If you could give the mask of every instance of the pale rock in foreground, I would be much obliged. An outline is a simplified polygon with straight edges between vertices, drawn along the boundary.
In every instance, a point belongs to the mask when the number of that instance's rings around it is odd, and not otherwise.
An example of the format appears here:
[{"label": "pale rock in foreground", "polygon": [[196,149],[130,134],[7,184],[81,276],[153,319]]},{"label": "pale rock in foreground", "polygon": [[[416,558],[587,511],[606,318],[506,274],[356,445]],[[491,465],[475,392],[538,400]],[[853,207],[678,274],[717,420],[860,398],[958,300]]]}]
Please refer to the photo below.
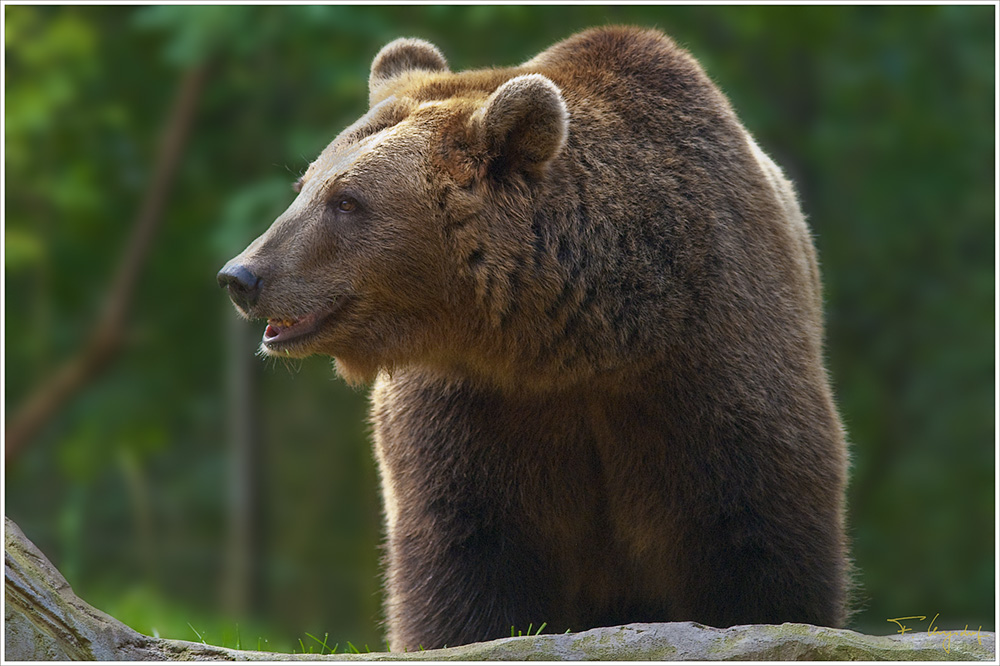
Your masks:
[{"label": "pale rock in foreground", "polygon": [[339,654],[335,655],[287,654],[234,650],[184,641],[153,638],[138,633],[78,598],[60,573],[10,519],[5,519],[5,620],[4,661],[44,660],[49,661],[82,660],[123,661],[150,660],[208,660],[285,661],[354,660],[358,661],[583,660],[637,661],[642,660],[791,660],[996,661],[995,633],[926,633],[886,636],[869,636],[846,630],[831,629],[799,624],[739,626],[720,630],[691,623],[639,624],[590,630],[583,633],[510,638],[444,649],[402,653]]}]

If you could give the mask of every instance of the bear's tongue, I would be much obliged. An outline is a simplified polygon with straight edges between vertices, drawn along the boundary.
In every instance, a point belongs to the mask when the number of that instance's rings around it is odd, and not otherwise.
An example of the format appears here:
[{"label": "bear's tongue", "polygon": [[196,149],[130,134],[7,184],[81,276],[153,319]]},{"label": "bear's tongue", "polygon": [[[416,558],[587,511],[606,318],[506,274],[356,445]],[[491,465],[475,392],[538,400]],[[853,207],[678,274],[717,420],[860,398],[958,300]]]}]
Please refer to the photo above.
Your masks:
[{"label": "bear's tongue", "polygon": [[319,321],[318,313],[311,313],[296,319],[268,318],[263,338],[264,343],[269,344],[283,342],[306,335],[314,331]]},{"label": "bear's tongue", "polygon": [[293,328],[298,322],[298,320],[282,319],[269,318],[267,326],[264,333],[264,337],[269,340],[276,338],[288,329]]}]

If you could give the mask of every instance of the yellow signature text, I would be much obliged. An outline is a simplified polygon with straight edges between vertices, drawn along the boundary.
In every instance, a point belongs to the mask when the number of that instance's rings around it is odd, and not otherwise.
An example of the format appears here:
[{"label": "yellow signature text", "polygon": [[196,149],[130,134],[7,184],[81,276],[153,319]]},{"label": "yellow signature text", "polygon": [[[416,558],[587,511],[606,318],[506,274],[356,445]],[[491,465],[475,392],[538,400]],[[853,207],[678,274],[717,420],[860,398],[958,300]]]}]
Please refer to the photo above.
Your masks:
[{"label": "yellow signature text", "polygon": [[[963,630],[940,630],[936,623],[940,614],[936,614],[927,626],[927,634],[934,636],[938,636],[942,638],[942,646],[945,652],[949,654],[953,637],[957,637],[972,636],[976,637],[980,646],[982,645],[982,639],[981,634],[982,626],[975,630],[970,630],[967,624]],[[910,626],[904,623],[909,621],[922,622],[926,620],[926,616],[906,616],[908,617],[891,618],[886,621],[894,623],[900,628],[896,633],[903,634],[914,629]]]}]

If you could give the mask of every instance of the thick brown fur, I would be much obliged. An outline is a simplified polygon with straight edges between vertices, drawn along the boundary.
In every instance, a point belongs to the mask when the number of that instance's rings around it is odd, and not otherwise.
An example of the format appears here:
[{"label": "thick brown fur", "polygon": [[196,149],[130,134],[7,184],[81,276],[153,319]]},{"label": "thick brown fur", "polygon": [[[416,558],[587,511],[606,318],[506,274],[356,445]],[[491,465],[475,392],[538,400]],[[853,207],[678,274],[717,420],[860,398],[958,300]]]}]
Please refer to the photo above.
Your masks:
[{"label": "thick brown fur", "polygon": [[242,308],[246,316],[320,322],[302,337],[262,346],[275,355],[330,354],[349,382],[376,381],[371,412],[385,498],[387,622],[392,650],[428,648],[494,638],[542,624],[556,632],[620,623],[691,620],[715,626],[793,621],[838,627],[845,621],[846,549],[843,524],[847,450],[823,364],[820,283],[812,241],[790,184],[744,130],[726,100],[689,54],[657,31],[605,27],[573,36],[518,67],[451,73],[439,50],[416,39],[388,45],[372,64],[371,111],[342,133],[305,172],[298,198],[272,228],[229,264],[255,275],[260,292]]}]

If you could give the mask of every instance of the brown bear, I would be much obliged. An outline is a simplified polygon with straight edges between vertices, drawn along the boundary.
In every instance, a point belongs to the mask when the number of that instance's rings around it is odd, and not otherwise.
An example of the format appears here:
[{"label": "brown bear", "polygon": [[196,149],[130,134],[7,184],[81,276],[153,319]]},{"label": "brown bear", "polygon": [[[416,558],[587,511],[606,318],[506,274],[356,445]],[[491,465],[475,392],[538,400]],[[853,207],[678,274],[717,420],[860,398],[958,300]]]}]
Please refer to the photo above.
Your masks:
[{"label": "brown bear", "polygon": [[371,416],[384,496],[388,635],[392,650],[439,647],[501,637],[542,623],[553,632],[632,622],[693,621],[715,626],[791,621],[833,626],[844,623],[847,562],[844,528],[846,445],[824,366],[820,284],[814,247],[791,185],[740,124],[728,102],[691,56],[658,31],[613,27],[584,31],[518,66],[452,73],[437,47],[417,39],[395,40],[379,52],[370,68],[370,110],[334,140],[296,183],[297,198],[263,235],[224,267],[218,278],[245,317],[267,319],[261,350],[275,356],[331,355],[340,374],[353,384],[374,381]]}]

